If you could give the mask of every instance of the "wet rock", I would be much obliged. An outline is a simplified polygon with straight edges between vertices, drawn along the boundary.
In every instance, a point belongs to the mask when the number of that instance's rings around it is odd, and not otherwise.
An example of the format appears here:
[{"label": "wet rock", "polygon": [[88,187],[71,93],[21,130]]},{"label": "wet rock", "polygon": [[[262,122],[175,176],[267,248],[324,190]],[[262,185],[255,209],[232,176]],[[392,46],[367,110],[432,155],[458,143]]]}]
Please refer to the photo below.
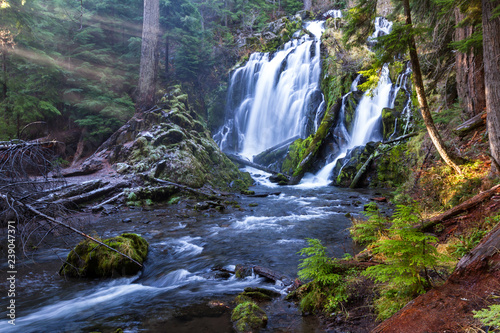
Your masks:
[{"label": "wet rock", "polygon": [[238,278],[244,278],[252,275],[252,268],[250,267],[238,264],[235,269],[235,276]]},{"label": "wet rock", "polygon": [[[86,239],[78,244],[68,255],[66,261],[60,269],[59,274],[63,276],[92,278],[109,277],[118,277],[136,274],[141,268],[135,263],[115,252],[105,247],[90,240]],[[123,253],[142,264],[146,257],[148,252],[148,244],[146,240],[137,234],[126,233],[119,236],[104,240],[103,243]]]},{"label": "wet rock", "polygon": [[270,176],[269,179],[272,183],[276,183],[279,185],[288,185],[288,181],[289,181],[288,177],[284,176],[283,174],[279,173],[280,174]]},{"label": "wet rock", "polygon": [[[333,184],[337,186],[348,187],[356,176],[359,170],[363,167],[364,163],[368,160],[380,143],[370,142],[363,146],[359,146],[352,149],[347,152],[346,157],[338,160],[332,172],[334,176]],[[366,187],[370,180],[366,177],[360,181],[360,187]]]}]

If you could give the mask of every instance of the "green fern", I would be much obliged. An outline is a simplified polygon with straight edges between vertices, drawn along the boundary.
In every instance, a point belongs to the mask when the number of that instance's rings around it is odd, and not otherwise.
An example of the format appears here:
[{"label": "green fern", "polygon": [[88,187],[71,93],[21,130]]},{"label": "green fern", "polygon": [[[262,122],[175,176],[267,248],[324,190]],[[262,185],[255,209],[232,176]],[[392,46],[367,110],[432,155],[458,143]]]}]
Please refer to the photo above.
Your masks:
[{"label": "green fern", "polygon": [[[422,293],[432,285],[428,273],[429,269],[437,266],[440,262],[449,259],[438,253],[433,245],[439,241],[436,237],[422,233],[413,226],[421,220],[415,207],[410,206],[398,205],[393,217],[392,225],[387,231],[389,237],[379,240],[374,244],[373,253],[385,258],[383,264],[370,267],[362,273],[380,283],[385,284],[381,291],[381,296],[378,302],[379,308],[376,303],[379,319],[384,319],[391,315],[414,296]],[[388,307],[387,302],[400,305],[393,307]],[[393,309],[388,312],[388,308]]]},{"label": "green fern", "polygon": [[365,220],[354,218],[351,219],[353,223],[349,230],[351,237],[356,243],[364,245],[368,245],[373,243],[378,240],[383,232],[384,227],[388,222],[386,218],[381,215],[376,206],[370,205],[370,204],[366,206],[366,212],[363,214],[368,217],[368,220]]},{"label": "green fern", "polygon": [[496,305],[492,305],[488,308],[483,309],[478,311],[473,311],[474,313],[474,318],[479,319],[484,325],[497,327],[496,328],[496,329],[500,329],[500,304]]},{"label": "green fern", "polygon": [[358,273],[351,269],[342,271],[342,274],[337,274],[336,271],[341,271],[340,265],[336,259],[329,258],[326,254],[326,249],[318,239],[307,239],[310,246],[302,249],[299,254],[309,256],[301,260],[298,274],[300,279],[307,280],[312,280],[306,285],[305,289],[306,293],[302,297],[300,304],[302,311],[318,311],[322,310],[327,313],[341,309],[343,302],[347,301],[349,294],[349,283],[351,278]]}]

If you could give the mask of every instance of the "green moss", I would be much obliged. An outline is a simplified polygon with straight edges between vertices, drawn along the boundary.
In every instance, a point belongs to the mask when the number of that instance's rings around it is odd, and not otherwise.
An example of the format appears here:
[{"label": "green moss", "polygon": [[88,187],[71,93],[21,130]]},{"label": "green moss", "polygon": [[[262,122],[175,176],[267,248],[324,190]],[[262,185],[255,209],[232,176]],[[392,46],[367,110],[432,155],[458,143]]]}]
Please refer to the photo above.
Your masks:
[{"label": "green moss", "polygon": [[259,205],[256,203],[251,203],[250,202],[249,207],[256,207]]},{"label": "green moss", "polygon": [[170,205],[178,204],[181,198],[182,197],[176,196],[174,196],[170,198],[167,203]]},{"label": "green moss", "polygon": [[231,319],[234,323],[237,332],[247,332],[257,330],[266,326],[268,318],[263,310],[253,302],[248,301],[240,304],[233,310],[232,314]]},{"label": "green moss", "polygon": [[254,195],[255,193],[254,191],[250,190],[244,190],[240,191],[241,194],[248,195]]},{"label": "green moss", "polygon": [[[89,278],[134,275],[141,269],[138,265],[119,254],[99,244],[87,239],[79,243],[68,255],[66,262],[60,269],[60,275],[74,277],[85,277]],[[119,236],[104,240],[103,243],[123,253],[142,264],[147,255],[148,249],[148,244],[146,240],[137,234],[125,233]]]}]

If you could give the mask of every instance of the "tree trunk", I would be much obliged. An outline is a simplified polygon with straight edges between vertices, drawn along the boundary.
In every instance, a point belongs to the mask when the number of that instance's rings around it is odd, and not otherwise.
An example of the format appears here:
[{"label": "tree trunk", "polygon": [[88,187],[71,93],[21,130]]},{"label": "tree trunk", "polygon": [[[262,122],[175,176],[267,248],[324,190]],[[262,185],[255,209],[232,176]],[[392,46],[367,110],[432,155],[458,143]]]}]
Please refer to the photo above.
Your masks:
[{"label": "tree trunk", "polygon": [[144,0],[144,5],[143,26],[142,37],[141,56],[138,89],[139,94],[137,101],[136,110],[139,112],[143,112],[155,105],[156,82],[158,62],[158,51],[159,23],[159,0]]},{"label": "tree trunk", "polygon": [[491,154],[492,158],[498,163],[492,163],[492,171],[500,172],[500,170],[496,170],[495,164],[500,163],[500,70],[500,17],[492,18],[493,9],[500,5],[500,0],[482,0],[483,50],[485,78],[487,119],[487,124]]},{"label": "tree trunk", "polygon": [[[471,49],[468,53],[456,52],[456,71],[457,91],[461,102],[461,106],[468,118],[470,118],[483,112],[486,106],[486,102],[484,80],[484,76],[483,57],[482,53]],[[455,41],[459,41],[464,40],[472,35],[475,31],[474,26],[466,26],[464,27],[458,27],[455,32]],[[462,13],[459,8],[455,8],[455,14],[456,22],[458,23],[465,19],[466,15]]]},{"label": "tree trunk", "polygon": [[[409,40],[409,50],[414,82],[418,100],[424,122],[430,137],[436,149],[446,164],[453,168],[456,172],[460,174],[462,173],[458,165],[456,164],[444,143],[433,121],[427,101],[425,93],[421,70],[417,53],[415,40],[413,34]],[[403,0],[403,4],[406,18],[406,25],[412,26],[411,14],[409,0]]]},{"label": "tree trunk", "polygon": [[311,10],[312,4],[312,0],[304,0],[304,10]]},{"label": "tree trunk", "polygon": [[2,100],[6,99],[7,97],[7,66],[6,61],[7,63],[6,51],[1,50],[2,56],[2,73],[3,77],[2,84]]}]

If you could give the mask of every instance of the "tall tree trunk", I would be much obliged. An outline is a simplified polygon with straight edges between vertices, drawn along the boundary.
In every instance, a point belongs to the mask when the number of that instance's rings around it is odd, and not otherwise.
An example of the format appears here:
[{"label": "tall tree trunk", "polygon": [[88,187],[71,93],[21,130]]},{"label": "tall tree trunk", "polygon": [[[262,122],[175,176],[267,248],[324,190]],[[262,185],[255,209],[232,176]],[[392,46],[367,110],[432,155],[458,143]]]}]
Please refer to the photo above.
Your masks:
[{"label": "tall tree trunk", "polygon": [[169,34],[167,33],[165,37],[165,75],[168,79],[169,69],[169,62],[170,50]]},{"label": "tall tree trunk", "polygon": [[[471,49],[468,53],[456,52],[456,72],[457,90],[465,115],[469,118],[481,113],[485,109],[486,105],[484,78],[483,57],[482,53]],[[459,41],[464,40],[469,37],[474,33],[475,27],[471,26],[458,27],[455,32],[455,41]],[[455,17],[457,23],[465,19],[466,15],[462,13],[459,8],[455,8]]]},{"label": "tall tree trunk", "polygon": [[144,6],[143,27],[142,36],[141,55],[138,91],[139,92],[136,107],[137,112],[142,112],[152,107],[155,103],[156,83],[158,59],[159,20],[159,0],[144,0]]},{"label": "tall tree trunk", "polygon": [[492,164],[492,171],[500,172],[494,165],[500,163],[500,17],[492,18],[492,14],[495,7],[500,6],[500,0],[482,0],[483,50],[485,77],[486,98],[487,120],[487,125],[489,138],[491,157],[497,162]]},{"label": "tall tree trunk", "polygon": [[312,0],[304,0],[304,10],[311,10],[312,4]]},{"label": "tall tree trunk", "polygon": [[4,50],[1,51],[2,59],[2,100],[7,98],[7,66],[6,61],[7,63],[6,51]]},{"label": "tall tree trunk", "polygon": [[[418,100],[424,122],[430,137],[436,149],[445,163],[454,169],[457,173],[462,174],[461,170],[452,157],[442,139],[433,121],[427,101],[418,57],[417,53],[415,40],[413,35],[411,35],[409,41],[409,49],[411,65],[412,65],[413,77]],[[411,14],[409,0],[403,0],[404,11],[406,18],[406,25],[412,26]]]}]

